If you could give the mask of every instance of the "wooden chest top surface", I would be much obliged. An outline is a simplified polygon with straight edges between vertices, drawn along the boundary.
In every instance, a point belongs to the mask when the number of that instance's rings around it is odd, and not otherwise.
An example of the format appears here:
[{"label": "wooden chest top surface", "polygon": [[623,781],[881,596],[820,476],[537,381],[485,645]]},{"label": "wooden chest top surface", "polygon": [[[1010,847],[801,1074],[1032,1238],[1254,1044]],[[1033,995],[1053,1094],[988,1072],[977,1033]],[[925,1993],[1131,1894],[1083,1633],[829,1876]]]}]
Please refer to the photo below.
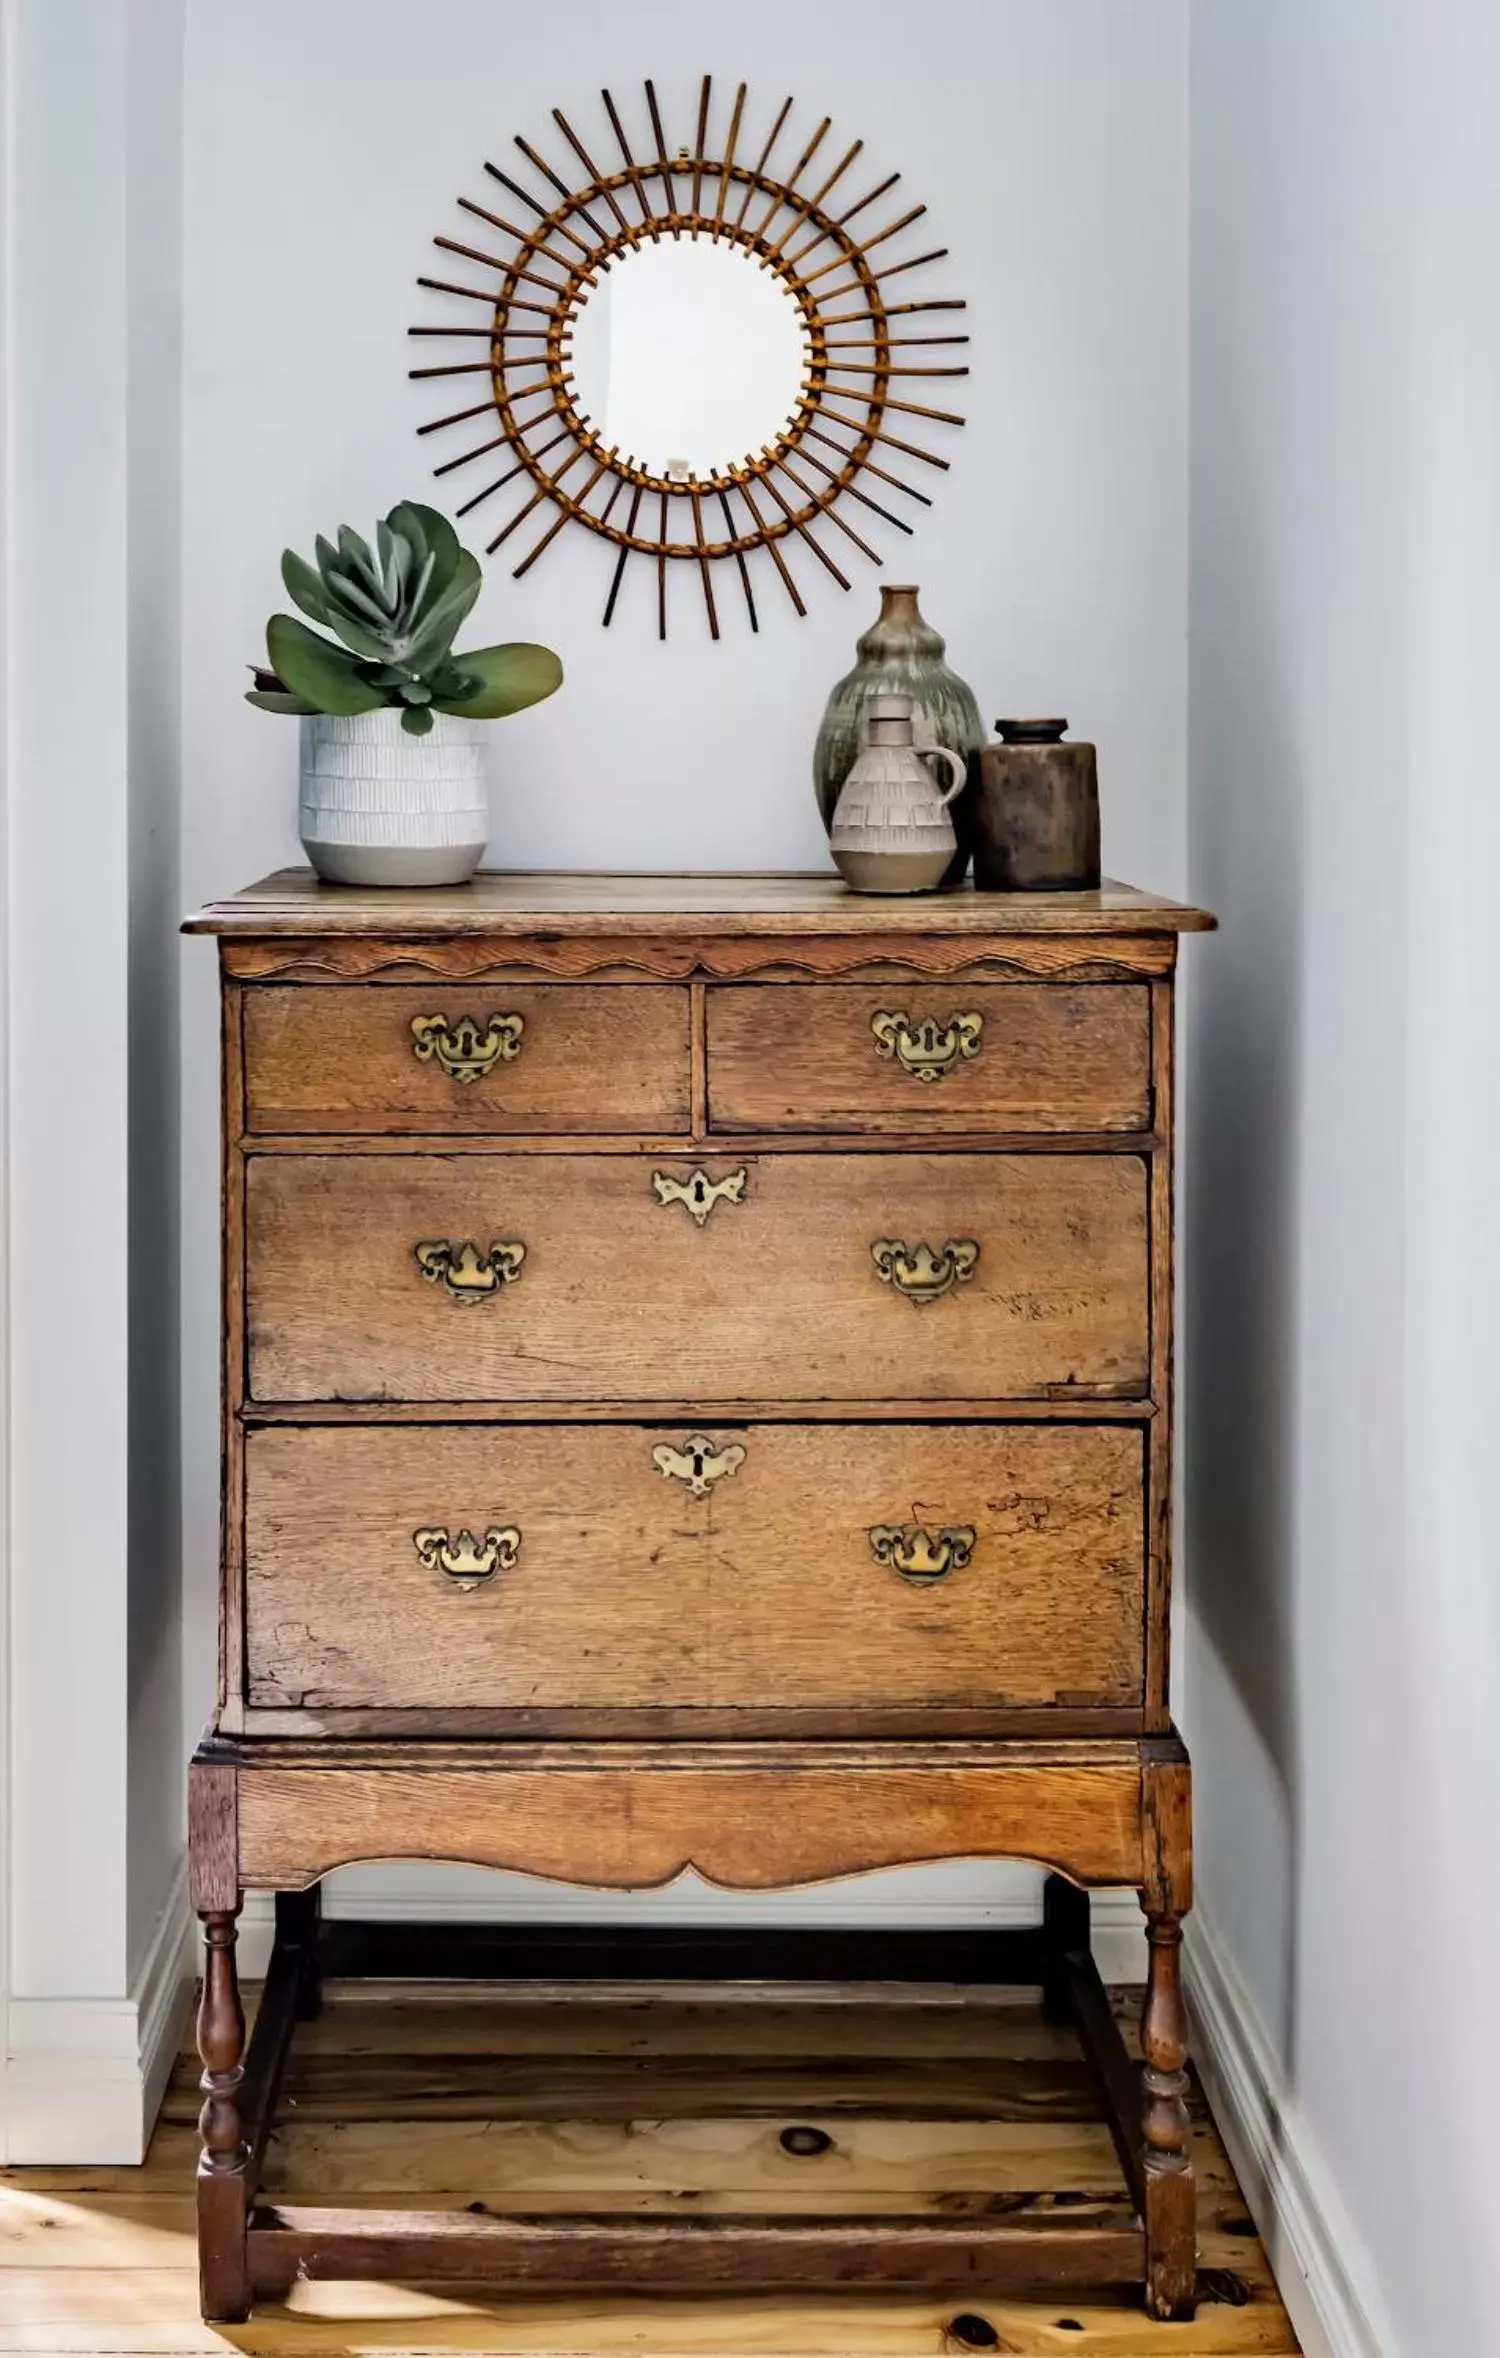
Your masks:
[{"label": "wooden chest top surface", "polygon": [[881,897],[852,894],[836,876],[814,873],[609,874],[582,872],[481,871],[464,887],[371,889],[322,884],[307,867],[278,871],[224,900],[211,903],[187,921],[184,931],[232,936],[375,934],[386,938],[587,933],[806,935],[813,934],[1029,935],[1173,934],[1213,929],[1215,918],[1199,909],[1106,880],[1097,891],[1036,894],[986,893],[968,887],[952,893]]}]

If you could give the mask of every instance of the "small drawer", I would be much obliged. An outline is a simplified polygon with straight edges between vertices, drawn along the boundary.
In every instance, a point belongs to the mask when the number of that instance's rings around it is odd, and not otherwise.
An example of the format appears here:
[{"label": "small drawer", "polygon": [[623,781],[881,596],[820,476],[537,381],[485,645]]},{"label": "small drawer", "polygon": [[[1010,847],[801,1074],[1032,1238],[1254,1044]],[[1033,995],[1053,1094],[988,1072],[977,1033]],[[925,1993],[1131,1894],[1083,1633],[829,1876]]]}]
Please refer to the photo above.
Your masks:
[{"label": "small drawer", "polygon": [[688,1129],[691,1105],[689,994],[670,986],[588,986],[439,982],[414,986],[254,986],[244,994],[246,1127],[258,1133],[421,1133],[444,1134],[672,1132]]},{"label": "small drawer", "polygon": [[902,980],[876,986],[749,985],[711,989],[708,995],[708,1082],[711,1126],[717,1130],[884,1128],[979,1130],[999,1133],[1114,1132],[1148,1128],[1151,1120],[1149,994],[1144,985],[940,984]]},{"label": "small drawer", "polygon": [[247,1437],[246,1553],[248,1695],[253,1706],[578,1709],[929,1706],[1131,1707],[1140,1704],[1143,1678],[1144,1447],[1136,1426],[804,1426],[768,1424],[711,1429],[639,1426],[263,1430]]},{"label": "small drawer", "polygon": [[251,1396],[263,1401],[564,1402],[993,1401],[1144,1394],[1150,1376],[1147,1165],[1136,1153],[708,1153],[253,1153],[247,1160],[247,1300]]}]

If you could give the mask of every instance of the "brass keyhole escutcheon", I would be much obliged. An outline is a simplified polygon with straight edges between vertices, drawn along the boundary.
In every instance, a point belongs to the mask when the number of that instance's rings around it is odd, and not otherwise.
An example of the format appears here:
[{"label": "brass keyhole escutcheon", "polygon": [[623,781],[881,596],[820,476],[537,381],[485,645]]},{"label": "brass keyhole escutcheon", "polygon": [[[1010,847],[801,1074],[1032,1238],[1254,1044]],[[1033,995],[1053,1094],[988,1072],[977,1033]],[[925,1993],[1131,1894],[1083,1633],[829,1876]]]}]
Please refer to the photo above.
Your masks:
[{"label": "brass keyhole escutcheon", "polygon": [[694,1497],[701,1498],[707,1495],[713,1483],[735,1473],[745,1461],[747,1450],[737,1442],[718,1447],[710,1437],[700,1433],[688,1436],[679,1447],[668,1444],[657,1445],[652,1452],[652,1462],[663,1477],[682,1481]]},{"label": "brass keyhole escutcheon", "polygon": [[899,1063],[902,1069],[922,1083],[936,1083],[960,1063],[976,1059],[981,1052],[984,1017],[977,1012],[953,1013],[943,1025],[933,1016],[914,1021],[903,1011],[877,1011],[870,1019],[878,1056]]},{"label": "brass keyhole escutcheon", "polygon": [[682,1204],[699,1228],[703,1227],[717,1204],[738,1204],[744,1201],[748,1180],[748,1169],[742,1166],[715,1182],[702,1167],[695,1168],[687,1180],[680,1180],[670,1173],[655,1170],[652,1175],[653,1188],[661,1205]]},{"label": "brass keyhole escutcheon", "polygon": [[451,1022],[444,1014],[420,1015],[411,1019],[413,1054],[421,1062],[435,1061],[457,1083],[470,1084],[485,1076],[499,1061],[511,1061],[520,1054],[525,1026],[523,1016],[515,1012],[491,1014],[482,1030],[478,1019],[465,1013]]}]

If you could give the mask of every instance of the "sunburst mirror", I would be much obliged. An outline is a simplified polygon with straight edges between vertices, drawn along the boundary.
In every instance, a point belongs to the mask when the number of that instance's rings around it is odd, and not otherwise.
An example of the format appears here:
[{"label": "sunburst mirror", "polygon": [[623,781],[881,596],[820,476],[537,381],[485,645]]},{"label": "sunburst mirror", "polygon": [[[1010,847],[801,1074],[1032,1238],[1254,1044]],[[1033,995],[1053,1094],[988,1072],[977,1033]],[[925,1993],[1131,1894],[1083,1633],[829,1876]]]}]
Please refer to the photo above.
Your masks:
[{"label": "sunburst mirror", "polygon": [[521,534],[515,577],[525,576],[568,524],[594,533],[612,556],[601,619],[613,622],[632,557],[653,570],[657,632],[667,637],[673,569],[696,574],[711,635],[721,635],[715,567],[732,564],[750,627],[758,629],[759,552],[800,616],[810,563],[847,591],[850,554],[881,564],[870,534],[913,531],[913,513],[932,504],[921,471],[949,466],[937,442],[963,418],[922,398],[919,380],[964,377],[961,298],[923,292],[947,248],[921,248],[925,206],[892,198],[897,172],[856,195],[861,139],[839,152],[826,116],[801,137],[788,97],[757,143],[742,82],[718,134],[711,77],[703,77],[691,144],[672,144],[651,80],[631,130],[608,89],[600,94],[615,167],[602,169],[560,108],[552,117],[574,185],[524,136],[515,173],[484,164],[510,203],[506,212],[461,195],[459,207],[483,225],[483,245],[439,234],[434,244],[487,274],[482,284],[423,275],[422,288],[479,308],[413,327],[412,336],[447,341],[455,355],[411,370],[416,379],[486,379],[484,396],[425,422],[420,434],[463,439],[434,469],[464,489],[457,516],[489,506],[492,554]]}]

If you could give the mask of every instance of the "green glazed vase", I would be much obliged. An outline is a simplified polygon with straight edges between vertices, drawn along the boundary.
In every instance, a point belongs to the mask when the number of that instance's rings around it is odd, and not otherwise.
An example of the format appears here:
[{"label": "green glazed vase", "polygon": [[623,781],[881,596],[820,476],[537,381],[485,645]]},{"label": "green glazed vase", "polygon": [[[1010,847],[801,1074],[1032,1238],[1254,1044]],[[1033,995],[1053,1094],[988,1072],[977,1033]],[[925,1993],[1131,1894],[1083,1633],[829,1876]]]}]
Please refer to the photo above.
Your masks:
[{"label": "green glazed vase", "polygon": [[945,889],[959,882],[967,870],[973,843],[972,815],[977,788],[977,757],[985,736],[974,694],[944,661],[945,641],[920,615],[918,588],[908,585],[883,586],[879,619],[857,640],[857,664],[834,688],[823,717],[814,750],[814,785],[824,828],[830,828],[840,790],[862,747],[866,706],[873,696],[895,692],[912,698],[915,745],[947,747],[966,761],[968,784],[949,810],[959,845],[956,857],[942,881]]}]

